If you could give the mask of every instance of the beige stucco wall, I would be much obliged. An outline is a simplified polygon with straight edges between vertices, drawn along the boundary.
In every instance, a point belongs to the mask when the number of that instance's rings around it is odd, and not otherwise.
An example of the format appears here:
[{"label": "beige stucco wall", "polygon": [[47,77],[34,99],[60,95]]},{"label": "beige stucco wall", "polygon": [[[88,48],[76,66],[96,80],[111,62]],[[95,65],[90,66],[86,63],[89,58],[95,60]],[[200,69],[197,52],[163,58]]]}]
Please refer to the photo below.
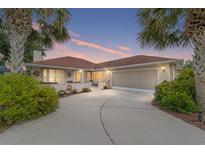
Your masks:
[{"label": "beige stucco wall", "polygon": [[[171,81],[171,73],[170,75],[171,71],[171,68],[169,64],[162,64],[158,66],[158,74],[159,82],[157,83],[160,83],[164,81]],[[162,67],[166,68],[163,70]]]},{"label": "beige stucco wall", "polygon": [[170,65],[170,70],[171,80],[174,80],[176,77],[176,66],[173,64]]},{"label": "beige stucco wall", "polygon": [[[31,71],[31,75],[40,81],[42,81],[43,71],[42,73],[42,68],[38,67],[33,67]],[[38,71],[40,73],[39,76],[35,76],[34,73],[34,72]]]},{"label": "beige stucco wall", "polygon": [[[162,64],[158,66],[159,74],[159,83],[163,82],[164,81],[171,81],[175,79],[176,77],[176,65],[174,64]],[[163,72],[162,68],[164,65],[165,69]]]}]

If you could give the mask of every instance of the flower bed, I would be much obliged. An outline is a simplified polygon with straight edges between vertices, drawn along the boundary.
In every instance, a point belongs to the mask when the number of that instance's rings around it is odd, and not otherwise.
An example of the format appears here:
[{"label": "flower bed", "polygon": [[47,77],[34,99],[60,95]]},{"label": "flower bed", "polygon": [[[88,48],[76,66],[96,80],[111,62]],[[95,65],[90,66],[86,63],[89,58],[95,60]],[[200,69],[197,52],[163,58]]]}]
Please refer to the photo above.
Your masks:
[{"label": "flower bed", "polygon": [[91,89],[89,88],[82,88],[82,90],[80,91],[75,90],[77,89],[63,90],[59,90],[58,93],[59,98],[62,98],[74,95],[88,92],[91,92]]}]

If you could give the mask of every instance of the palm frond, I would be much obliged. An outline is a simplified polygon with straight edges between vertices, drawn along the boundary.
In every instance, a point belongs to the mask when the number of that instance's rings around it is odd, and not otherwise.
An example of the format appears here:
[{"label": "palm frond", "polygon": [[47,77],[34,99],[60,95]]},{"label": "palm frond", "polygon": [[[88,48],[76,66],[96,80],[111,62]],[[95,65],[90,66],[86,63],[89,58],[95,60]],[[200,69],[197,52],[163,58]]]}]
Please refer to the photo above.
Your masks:
[{"label": "palm frond", "polygon": [[[70,21],[71,14],[68,9],[64,9],[60,8],[61,9],[35,9],[34,12],[36,22],[38,22],[39,28],[43,36],[44,34],[46,39],[47,41],[44,42],[50,42],[51,39],[52,40],[56,42],[64,42],[70,39],[70,36],[68,30],[67,31],[69,21]],[[49,43],[49,45],[47,46],[51,47],[51,43]]]},{"label": "palm frond", "polygon": [[167,48],[178,47],[187,47],[189,44],[189,40],[186,36],[184,32],[185,26],[186,13],[186,9],[168,9],[160,8],[162,9],[156,8],[158,9],[140,9],[137,14],[137,16],[141,29],[140,33],[137,35],[137,39],[142,47],[146,47],[159,49],[162,50]]}]

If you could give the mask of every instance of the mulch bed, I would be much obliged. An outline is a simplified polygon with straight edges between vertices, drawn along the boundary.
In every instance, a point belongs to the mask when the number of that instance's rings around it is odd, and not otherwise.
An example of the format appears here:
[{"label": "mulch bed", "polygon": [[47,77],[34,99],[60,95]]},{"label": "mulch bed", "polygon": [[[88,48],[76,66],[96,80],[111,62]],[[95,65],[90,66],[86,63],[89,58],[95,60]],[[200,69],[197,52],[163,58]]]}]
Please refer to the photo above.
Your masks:
[{"label": "mulch bed", "polygon": [[156,100],[153,100],[152,103],[152,105],[161,110],[171,115],[184,121],[197,127],[203,130],[205,130],[205,124],[200,123],[198,119],[197,113],[187,114],[180,113],[176,112],[169,111],[162,108]]}]

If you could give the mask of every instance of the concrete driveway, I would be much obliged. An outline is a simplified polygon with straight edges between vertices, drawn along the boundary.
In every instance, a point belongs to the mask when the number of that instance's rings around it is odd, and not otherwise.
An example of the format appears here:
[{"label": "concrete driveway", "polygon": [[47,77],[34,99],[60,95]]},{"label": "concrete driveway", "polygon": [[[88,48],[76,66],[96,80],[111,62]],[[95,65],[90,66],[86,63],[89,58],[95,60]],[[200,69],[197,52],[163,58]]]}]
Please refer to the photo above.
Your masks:
[{"label": "concrete driveway", "polygon": [[155,108],[150,105],[150,102],[153,97],[152,95],[140,92],[132,92],[113,90],[103,90],[105,91],[95,90],[94,92],[81,94],[61,99],[60,108],[56,112],[42,118],[14,126],[4,133],[0,134],[0,144],[205,144],[205,131],[204,131],[171,116],[166,113]]}]

